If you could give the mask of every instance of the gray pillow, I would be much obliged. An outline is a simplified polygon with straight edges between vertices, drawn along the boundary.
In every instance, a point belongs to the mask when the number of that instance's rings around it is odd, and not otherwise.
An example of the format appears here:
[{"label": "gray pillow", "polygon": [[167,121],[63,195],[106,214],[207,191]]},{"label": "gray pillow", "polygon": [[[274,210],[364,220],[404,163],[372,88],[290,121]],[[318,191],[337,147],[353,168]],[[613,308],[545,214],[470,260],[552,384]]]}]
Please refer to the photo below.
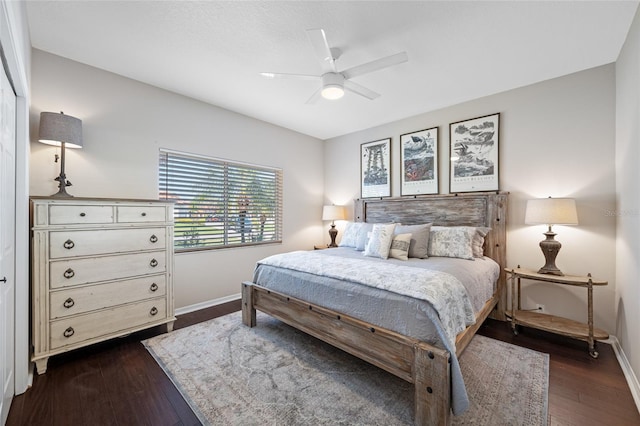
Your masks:
[{"label": "gray pillow", "polygon": [[412,233],[408,255],[411,258],[421,258],[425,259],[428,258],[428,251],[430,230],[433,223],[427,223],[429,224],[413,225],[397,225],[394,232],[396,234]]}]

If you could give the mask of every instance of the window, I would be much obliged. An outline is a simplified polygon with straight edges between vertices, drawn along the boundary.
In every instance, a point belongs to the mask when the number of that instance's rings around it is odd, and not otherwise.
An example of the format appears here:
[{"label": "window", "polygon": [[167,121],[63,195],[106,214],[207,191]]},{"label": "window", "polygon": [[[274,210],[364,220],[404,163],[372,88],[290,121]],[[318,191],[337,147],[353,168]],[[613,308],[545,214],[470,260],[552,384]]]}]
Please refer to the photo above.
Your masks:
[{"label": "window", "polygon": [[176,251],[187,251],[281,242],[282,236],[282,170],[160,149],[159,170],[159,198],[174,201],[174,244]]}]

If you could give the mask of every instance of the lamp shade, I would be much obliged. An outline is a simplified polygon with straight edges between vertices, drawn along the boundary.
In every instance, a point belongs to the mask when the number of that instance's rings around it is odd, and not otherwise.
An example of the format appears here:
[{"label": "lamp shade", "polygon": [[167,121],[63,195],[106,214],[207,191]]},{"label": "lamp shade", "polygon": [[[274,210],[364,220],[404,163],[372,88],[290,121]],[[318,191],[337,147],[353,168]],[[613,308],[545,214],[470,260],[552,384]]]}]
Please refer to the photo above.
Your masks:
[{"label": "lamp shade", "polygon": [[344,206],[326,205],[328,206],[323,206],[322,220],[328,221],[329,220],[343,220],[346,218]]},{"label": "lamp shade", "polygon": [[570,198],[550,198],[528,200],[527,203],[525,217],[525,224],[532,225],[540,224],[553,225],[578,225],[578,220],[575,200]]},{"label": "lamp shade", "polygon": [[40,114],[39,137],[39,141],[46,144],[59,146],[64,142],[66,147],[73,148],[81,148],[83,144],[82,135],[82,120],[62,113],[43,112]]}]

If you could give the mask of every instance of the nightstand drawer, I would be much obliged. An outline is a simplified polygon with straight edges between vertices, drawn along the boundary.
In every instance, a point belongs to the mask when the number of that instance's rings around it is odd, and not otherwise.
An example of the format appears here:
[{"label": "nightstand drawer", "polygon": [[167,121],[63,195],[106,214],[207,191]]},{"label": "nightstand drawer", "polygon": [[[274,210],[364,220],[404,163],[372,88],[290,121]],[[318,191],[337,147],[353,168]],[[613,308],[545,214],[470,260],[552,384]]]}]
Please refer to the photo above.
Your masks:
[{"label": "nightstand drawer", "polygon": [[122,306],[111,309],[94,312],[51,322],[50,329],[50,347],[54,349],[126,330],[156,321],[160,322],[167,317],[166,312],[166,298],[161,298]]},{"label": "nightstand drawer", "polygon": [[166,275],[157,275],[117,282],[111,282],[88,287],[84,286],[52,292],[50,298],[50,320],[119,305],[130,302],[160,297],[166,295]]},{"label": "nightstand drawer", "polygon": [[113,209],[111,206],[97,205],[51,205],[49,208],[49,225],[76,224],[97,224],[114,223]]},{"label": "nightstand drawer", "polygon": [[137,253],[126,255],[107,256],[92,258],[51,261],[50,266],[50,288],[54,289],[102,281],[115,280],[128,277],[133,277],[164,272],[166,268],[166,251],[158,251],[157,252]]},{"label": "nightstand drawer", "polygon": [[166,215],[167,209],[163,206],[117,206],[117,223],[129,223],[152,222],[164,222],[167,220]]},{"label": "nightstand drawer", "polygon": [[49,255],[51,259],[114,253],[121,253],[134,251],[160,249],[165,248],[165,228],[145,228],[143,229],[120,229],[104,230],[70,231],[51,232],[49,239],[50,250]]}]

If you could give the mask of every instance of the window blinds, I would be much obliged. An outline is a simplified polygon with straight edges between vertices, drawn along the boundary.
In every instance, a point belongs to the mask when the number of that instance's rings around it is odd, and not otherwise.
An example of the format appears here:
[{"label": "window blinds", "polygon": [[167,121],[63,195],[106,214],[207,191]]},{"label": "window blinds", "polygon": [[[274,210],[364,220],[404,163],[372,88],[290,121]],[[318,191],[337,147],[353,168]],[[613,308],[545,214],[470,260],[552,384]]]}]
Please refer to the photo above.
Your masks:
[{"label": "window blinds", "polygon": [[185,251],[280,242],[282,238],[282,170],[160,149],[159,166],[159,198],[174,202],[174,243],[176,251]]}]

